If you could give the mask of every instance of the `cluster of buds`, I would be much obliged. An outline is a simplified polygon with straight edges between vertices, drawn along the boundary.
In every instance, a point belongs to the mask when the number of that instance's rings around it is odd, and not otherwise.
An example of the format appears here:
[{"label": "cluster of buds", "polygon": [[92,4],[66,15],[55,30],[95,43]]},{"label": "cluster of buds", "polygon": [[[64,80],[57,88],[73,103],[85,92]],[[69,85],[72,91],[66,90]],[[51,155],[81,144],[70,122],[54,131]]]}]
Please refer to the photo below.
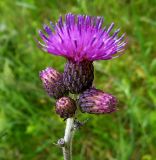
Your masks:
[{"label": "cluster of buds", "polygon": [[[113,22],[107,29],[106,27],[102,28],[103,21],[103,17],[93,17],[81,15],[66,14],[65,19],[64,23],[61,16],[55,26],[51,23],[52,29],[48,26],[44,24],[44,29],[45,33],[39,30],[39,34],[44,43],[38,41],[38,45],[45,51],[52,54],[65,57],[67,60],[63,73],[60,73],[54,69],[50,67],[40,72],[40,77],[43,83],[45,89],[49,96],[56,98],[56,113],[60,115],[61,118],[68,118],[74,116],[76,110],[78,105],[80,109],[83,113],[98,114],[102,114],[114,112],[116,110],[117,100],[113,95],[109,94],[97,89],[93,88],[92,85],[94,78],[94,69],[93,62],[97,60],[107,60],[115,58],[121,56],[125,47],[126,43],[123,39],[124,38],[124,34],[118,37],[119,29],[114,32],[114,34],[110,34],[114,24]],[[78,98],[76,101],[72,99],[68,96],[69,93],[76,94]]]},{"label": "cluster of buds", "polygon": [[[61,118],[65,118],[65,119],[73,116],[74,115],[77,108],[76,106],[78,105],[81,111],[84,113],[84,112],[92,114],[101,114],[114,112],[116,109],[117,102],[116,98],[112,95],[104,92],[100,90],[93,88],[92,89],[93,75],[93,65],[90,65],[91,67],[90,69],[88,65],[83,65],[83,63],[78,63],[80,64],[75,67],[71,67],[71,66],[76,65],[69,62],[68,61],[65,68],[65,72],[62,74],[50,67],[40,72],[40,77],[43,83],[43,85],[46,91],[50,97],[54,97],[56,100],[56,112]],[[79,99],[78,97],[77,102],[68,96],[68,92],[79,94]],[[70,69],[70,72],[67,72],[68,69]],[[86,71],[86,74],[82,74],[85,73]],[[83,83],[81,81],[82,79]],[[92,76],[87,76],[90,75]]]}]

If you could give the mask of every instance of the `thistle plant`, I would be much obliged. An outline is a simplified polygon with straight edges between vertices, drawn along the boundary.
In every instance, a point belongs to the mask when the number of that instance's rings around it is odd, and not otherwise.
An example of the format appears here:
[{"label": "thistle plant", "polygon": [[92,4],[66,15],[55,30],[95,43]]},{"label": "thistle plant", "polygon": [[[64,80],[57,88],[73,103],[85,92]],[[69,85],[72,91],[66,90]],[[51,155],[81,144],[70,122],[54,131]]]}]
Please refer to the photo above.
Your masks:
[{"label": "thistle plant", "polygon": [[[72,140],[75,129],[82,125],[83,123],[76,120],[77,116],[76,114],[79,109],[83,113],[93,114],[97,115],[102,114],[109,114],[116,111],[117,105],[117,98],[110,94],[96,88],[92,86],[94,78],[94,67],[93,62],[99,60],[110,60],[121,56],[122,55],[126,45],[126,41],[124,39],[124,34],[118,37],[119,29],[115,30],[111,35],[111,32],[114,26],[114,22],[108,27],[103,27],[103,17],[93,17],[85,15],[75,15],[70,13],[66,15],[65,14],[65,18],[60,17],[58,21],[55,25],[50,21],[50,26],[46,25],[43,26],[43,31],[39,30],[39,34],[43,42],[38,41],[38,46],[44,51],[57,56],[61,56],[65,57],[67,61],[64,68],[64,72],[60,73],[53,68],[49,67],[42,71],[39,74],[46,92],[47,92],[49,96],[55,98],[56,102],[55,109],[57,114],[66,121],[66,127],[64,137],[58,140],[58,145],[63,148],[63,152],[64,160],[72,160]],[[76,98],[70,97],[72,94]]]}]

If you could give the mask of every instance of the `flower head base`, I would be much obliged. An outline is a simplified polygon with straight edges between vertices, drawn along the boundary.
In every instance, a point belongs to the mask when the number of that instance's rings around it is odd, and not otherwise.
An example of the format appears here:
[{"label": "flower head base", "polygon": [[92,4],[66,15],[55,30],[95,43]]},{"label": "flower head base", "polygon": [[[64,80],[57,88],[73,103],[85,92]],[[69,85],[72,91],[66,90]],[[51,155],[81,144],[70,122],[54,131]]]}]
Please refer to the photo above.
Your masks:
[{"label": "flower head base", "polygon": [[38,42],[40,46],[43,50],[55,55],[62,56],[66,58],[76,62],[80,62],[85,60],[89,61],[102,60],[106,60],[118,57],[122,55],[122,51],[123,51],[126,44],[127,43],[123,40],[124,38],[124,34],[120,37],[118,37],[118,32],[120,31],[119,29],[115,31],[112,35],[110,33],[114,25],[114,23],[112,23],[107,29],[106,27],[102,28],[103,22],[103,18],[101,17],[93,17],[82,15],[74,15],[69,13],[65,16],[65,20],[64,23],[61,16],[55,26],[51,23],[51,25],[54,31],[48,26],[44,24],[44,31],[47,33],[45,34],[41,31],[39,31],[40,36],[44,42],[44,45],[40,42]]},{"label": "flower head base", "polygon": [[63,84],[62,74],[60,73],[54,69],[50,67],[49,67],[44,70],[40,72],[40,77],[42,81],[44,87],[49,96],[51,96],[57,99],[61,97],[66,94],[67,94],[67,92],[66,88]]},{"label": "flower head base", "polygon": [[76,104],[74,100],[69,97],[63,97],[59,99],[58,99],[56,103],[56,113],[60,115],[61,118],[67,118],[71,117],[75,114],[76,108]]},{"label": "flower head base", "polygon": [[63,80],[64,84],[71,93],[80,93],[89,88],[93,85],[92,84],[94,77],[94,68],[92,62],[86,61],[78,62],[68,61],[66,64],[63,75]]},{"label": "flower head base", "polygon": [[82,93],[79,98],[78,103],[82,112],[86,112],[92,114],[99,114],[110,113],[116,111],[117,99],[113,96],[110,94],[104,92],[100,90],[94,88],[90,88],[92,89],[89,89]]}]

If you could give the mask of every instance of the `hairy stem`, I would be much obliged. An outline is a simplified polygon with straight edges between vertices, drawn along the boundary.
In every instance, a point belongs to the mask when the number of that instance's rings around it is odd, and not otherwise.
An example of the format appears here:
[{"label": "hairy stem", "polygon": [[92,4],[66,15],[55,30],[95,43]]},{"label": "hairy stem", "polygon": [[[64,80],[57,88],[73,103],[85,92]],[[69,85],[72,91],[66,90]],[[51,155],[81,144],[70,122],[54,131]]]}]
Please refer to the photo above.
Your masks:
[{"label": "hairy stem", "polygon": [[72,140],[74,131],[73,130],[74,120],[73,116],[72,118],[68,118],[66,121],[66,126],[65,133],[64,137],[65,145],[63,148],[63,152],[64,160],[72,160]]}]

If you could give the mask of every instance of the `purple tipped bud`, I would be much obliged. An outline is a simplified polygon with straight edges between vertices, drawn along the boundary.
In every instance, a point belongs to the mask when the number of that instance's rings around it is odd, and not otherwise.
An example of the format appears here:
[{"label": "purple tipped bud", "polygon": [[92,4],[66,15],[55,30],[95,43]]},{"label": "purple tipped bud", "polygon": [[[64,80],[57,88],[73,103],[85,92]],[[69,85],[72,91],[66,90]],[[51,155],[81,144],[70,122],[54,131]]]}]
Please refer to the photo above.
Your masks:
[{"label": "purple tipped bud", "polygon": [[82,93],[79,98],[78,103],[82,112],[86,112],[92,114],[101,114],[110,113],[116,111],[117,101],[117,100],[113,95],[109,94],[97,89],[93,88],[92,88],[90,89],[89,89]]},{"label": "purple tipped bud", "polygon": [[69,97],[63,97],[59,99],[58,99],[56,103],[56,113],[60,115],[61,118],[67,118],[72,117],[75,113],[77,106],[76,108],[76,104],[74,100]]},{"label": "purple tipped bud", "polygon": [[41,74],[39,74],[41,79],[43,83],[43,85],[45,89],[49,96],[53,97],[57,99],[64,96],[66,93],[67,95],[67,92],[65,86],[63,84],[62,79],[63,81],[62,76],[63,75],[54,69],[50,67],[49,67],[44,70],[39,73]]},{"label": "purple tipped bud", "polygon": [[68,61],[65,67],[63,75],[63,80],[65,85],[70,92],[76,94],[76,93],[80,93],[89,88],[93,85],[92,84],[94,77],[94,70],[93,63],[89,61],[76,62],[72,61]]}]

